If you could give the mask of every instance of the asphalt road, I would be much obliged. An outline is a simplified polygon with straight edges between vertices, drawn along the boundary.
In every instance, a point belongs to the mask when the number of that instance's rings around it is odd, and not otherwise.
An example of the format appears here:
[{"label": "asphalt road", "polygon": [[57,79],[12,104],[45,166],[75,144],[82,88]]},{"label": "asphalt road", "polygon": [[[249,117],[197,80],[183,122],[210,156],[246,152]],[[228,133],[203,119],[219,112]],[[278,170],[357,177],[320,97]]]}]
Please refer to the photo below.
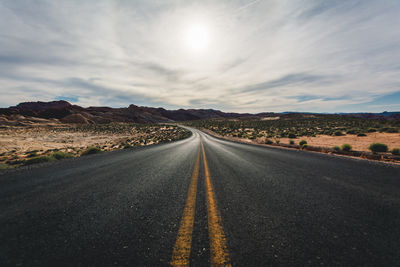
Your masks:
[{"label": "asphalt road", "polygon": [[391,165],[338,157],[310,152],[259,147],[222,141],[195,130],[193,136],[183,141],[143,148],[123,150],[0,173],[0,266],[108,266],[112,265],[153,266],[182,263],[197,266],[228,264],[242,266],[400,266],[400,167]]}]

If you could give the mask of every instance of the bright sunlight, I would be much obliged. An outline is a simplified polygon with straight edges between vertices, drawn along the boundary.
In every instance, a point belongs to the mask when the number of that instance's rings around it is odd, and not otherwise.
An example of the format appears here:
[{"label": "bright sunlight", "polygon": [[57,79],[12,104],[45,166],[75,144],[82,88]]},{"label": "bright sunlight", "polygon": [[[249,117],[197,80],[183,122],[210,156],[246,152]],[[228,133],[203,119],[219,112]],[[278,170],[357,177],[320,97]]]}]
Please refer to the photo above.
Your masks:
[{"label": "bright sunlight", "polygon": [[208,29],[205,25],[201,24],[194,24],[187,28],[185,39],[186,45],[191,51],[196,52],[200,52],[206,49],[208,46],[210,42],[210,34]]}]

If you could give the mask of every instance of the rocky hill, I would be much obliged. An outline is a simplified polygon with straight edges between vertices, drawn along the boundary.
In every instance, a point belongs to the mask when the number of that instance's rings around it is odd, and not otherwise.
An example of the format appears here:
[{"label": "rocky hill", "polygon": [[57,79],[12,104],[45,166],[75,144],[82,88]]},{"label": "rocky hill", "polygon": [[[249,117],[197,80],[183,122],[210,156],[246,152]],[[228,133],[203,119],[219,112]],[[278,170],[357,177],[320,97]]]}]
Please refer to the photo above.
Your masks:
[{"label": "rocky hill", "polygon": [[91,123],[98,124],[114,122],[154,123],[192,120],[214,118],[233,118],[247,116],[251,116],[250,114],[226,113],[218,110],[208,109],[191,109],[167,110],[163,108],[141,107],[133,104],[126,108],[94,107],[85,108],[75,105],[73,105],[66,101],[60,100],[61,101],[41,102],[26,102],[7,108],[0,108],[0,114],[3,118],[0,122],[17,118],[16,115],[23,116],[24,119],[29,118],[56,119],[66,123]]},{"label": "rocky hill", "polygon": [[[0,108],[0,124],[7,125],[16,125],[20,124],[24,125],[28,122],[34,122],[47,120],[51,123],[59,122],[66,123],[101,124],[113,122],[155,123],[164,122],[185,121],[216,118],[223,119],[251,118],[257,120],[261,118],[272,117],[291,118],[312,116],[314,113],[305,113],[287,112],[281,113],[265,112],[256,114],[242,113],[226,113],[218,110],[208,109],[190,109],[168,110],[161,108],[157,108],[137,106],[133,104],[125,108],[97,107],[91,107],[85,108],[75,105],[73,105],[66,101],[60,100],[61,101],[41,102],[26,102],[7,108]],[[343,113],[338,115],[370,119],[395,120],[400,120],[400,112],[385,112],[383,113]],[[317,114],[323,116],[325,114]]]}]

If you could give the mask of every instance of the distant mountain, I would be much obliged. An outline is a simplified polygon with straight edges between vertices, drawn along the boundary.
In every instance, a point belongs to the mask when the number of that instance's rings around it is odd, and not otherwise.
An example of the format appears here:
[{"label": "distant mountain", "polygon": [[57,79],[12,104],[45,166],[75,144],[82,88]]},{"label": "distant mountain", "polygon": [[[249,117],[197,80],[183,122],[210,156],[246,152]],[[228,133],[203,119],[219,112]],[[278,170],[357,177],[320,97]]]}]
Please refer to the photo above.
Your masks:
[{"label": "distant mountain", "polygon": [[[288,118],[309,116],[314,114],[317,115],[325,115],[323,114],[300,112],[285,112],[281,113],[265,112],[256,114],[244,113],[228,113],[212,109],[190,109],[168,110],[161,108],[144,107],[133,105],[125,108],[93,107],[84,108],[76,105],[73,105],[66,101],[60,100],[61,101],[41,102],[24,102],[8,108],[0,108],[0,116],[5,117],[0,121],[6,121],[13,117],[19,116],[44,119],[58,120],[65,123],[87,123],[98,124],[114,122],[156,123],[161,122],[185,121],[202,119],[245,118],[243,117],[257,119],[261,117],[274,117],[279,116]],[[385,112],[381,113],[348,113],[336,114],[343,116],[358,117],[368,119],[400,120],[400,112]]]},{"label": "distant mountain", "polygon": [[149,123],[166,122],[205,119],[214,118],[233,118],[247,116],[251,116],[251,114],[227,113],[218,110],[208,109],[191,109],[167,110],[163,108],[141,107],[133,104],[126,108],[94,107],[85,108],[75,105],[73,105],[66,101],[60,100],[61,101],[41,102],[26,102],[7,108],[0,108],[0,115],[7,115],[5,116],[18,115],[48,119],[58,119],[66,123],[98,123],[123,122]]}]

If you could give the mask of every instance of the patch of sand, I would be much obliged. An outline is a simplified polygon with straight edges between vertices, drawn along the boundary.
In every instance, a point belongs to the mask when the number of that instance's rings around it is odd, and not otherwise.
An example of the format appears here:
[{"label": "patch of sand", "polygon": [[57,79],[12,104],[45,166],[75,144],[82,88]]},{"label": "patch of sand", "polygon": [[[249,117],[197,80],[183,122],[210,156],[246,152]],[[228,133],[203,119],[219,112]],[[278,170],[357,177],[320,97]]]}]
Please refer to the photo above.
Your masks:
[{"label": "patch of sand", "polygon": [[297,145],[300,140],[306,140],[309,146],[315,146],[331,148],[335,146],[340,146],[345,143],[352,145],[352,149],[358,151],[369,151],[370,144],[375,143],[383,143],[388,145],[389,149],[400,148],[400,133],[369,133],[364,137],[358,137],[354,135],[336,136],[322,135],[315,137],[301,137],[293,139],[285,138],[281,138],[280,142],[288,145],[290,140],[294,140]]}]

